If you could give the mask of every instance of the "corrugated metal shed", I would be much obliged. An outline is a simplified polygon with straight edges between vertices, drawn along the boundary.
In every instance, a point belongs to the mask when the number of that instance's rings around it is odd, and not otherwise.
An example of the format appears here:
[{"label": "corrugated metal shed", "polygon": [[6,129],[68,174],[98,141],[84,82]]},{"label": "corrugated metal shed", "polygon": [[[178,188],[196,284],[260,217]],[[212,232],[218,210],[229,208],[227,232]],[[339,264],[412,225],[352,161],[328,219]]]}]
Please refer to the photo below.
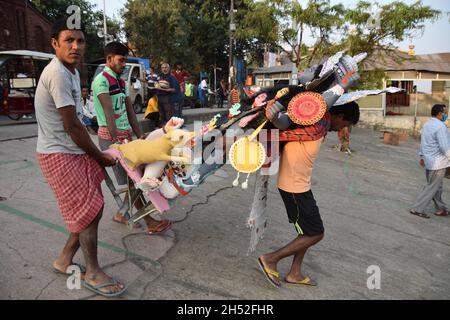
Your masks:
[{"label": "corrugated metal shed", "polygon": [[450,53],[442,53],[422,55],[410,56],[405,52],[396,50],[389,53],[383,52],[381,55],[376,53],[364,62],[364,67],[366,70],[381,69],[387,71],[411,71],[428,72],[446,74],[450,74]]},{"label": "corrugated metal shed", "polygon": [[288,73],[292,72],[293,67],[292,63],[290,64],[289,64],[278,66],[271,67],[265,68],[258,68],[254,69],[253,74],[264,74],[283,73]]}]

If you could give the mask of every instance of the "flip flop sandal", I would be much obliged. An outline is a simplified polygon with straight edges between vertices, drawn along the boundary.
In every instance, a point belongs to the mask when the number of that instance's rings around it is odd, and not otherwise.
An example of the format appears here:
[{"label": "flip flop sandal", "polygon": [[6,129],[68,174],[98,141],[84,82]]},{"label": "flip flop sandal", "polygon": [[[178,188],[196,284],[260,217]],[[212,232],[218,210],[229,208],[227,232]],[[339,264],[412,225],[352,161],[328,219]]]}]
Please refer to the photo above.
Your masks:
[{"label": "flip flop sandal", "polygon": [[[124,220],[119,220],[115,218],[117,216],[113,216],[113,219],[112,217],[113,222],[115,222],[123,225],[127,225],[128,223],[128,222],[125,217],[122,216]],[[141,226],[137,221],[133,226],[134,229],[139,229]]]},{"label": "flip flop sandal", "polygon": [[149,230],[148,229],[147,234],[151,235],[155,235],[163,233],[171,228],[172,224],[171,221],[167,220],[163,220],[154,228],[151,229],[153,230]]},{"label": "flip flop sandal", "polygon": [[83,286],[87,289],[95,293],[105,297],[115,297],[119,296],[124,293],[127,289],[127,287],[125,287],[121,290],[117,292],[113,293],[107,293],[100,290],[100,289],[105,288],[111,286],[116,286],[120,283],[112,277],[112,280],[98,285],[94,286],[90,284],[85,281],[83,281]]},{"label": "flip flop sandal", "polygon": [[[71,266],[77,266],[82,274],[86,272],[86,268],[84,266],[77,263],[73,263],[75,264],[71,264],[66,270]],[[53,268],[53,270],[55,273],[70,276],[74,273],[64,272],[55,268]]]},{"label": "flip flop sandal", "polygon": [[291,282],[286,279],[284,279],[286,283],[290,285],[294,285],[299,286],[297,285],[304,286],[314,286],[312,287],[318,286],[317,282],[314,280],[308,277],[307,277],[302,280],[297,282]]},{"label": "flip flop sandal", "polygon": [[277,281],[271,278],[271,276],[276,277],[278,281],[279,276],[279,273],[264,266],[264,265],[261,259],[259,257],[258,259],[258,264],[261,270],[265,276],[268,281],[275,287],[277,288],[281,287],[281,282]]},{"label": "flip flop sandal", "polygon": [[436,216],[443,217],[449,216],[449,212],[445,210],[443,211],[441,211],[434,213]]},{"label": "flip flop sandal", "polygon": [[424,213],[413,211],[415,210],[410,210],[410,213],[417,216],[427,219],[431,218],[430,217],[430,216]]}]

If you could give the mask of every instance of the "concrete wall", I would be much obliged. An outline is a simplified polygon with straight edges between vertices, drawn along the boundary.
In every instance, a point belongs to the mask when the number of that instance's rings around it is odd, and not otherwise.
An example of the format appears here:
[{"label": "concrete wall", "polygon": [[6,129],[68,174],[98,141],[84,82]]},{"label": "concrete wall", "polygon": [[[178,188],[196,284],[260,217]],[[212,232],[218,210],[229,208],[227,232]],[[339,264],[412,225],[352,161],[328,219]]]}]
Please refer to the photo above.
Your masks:
[{"label": "concrete wall", "polygon": [[381,126],[384,122],[383,111],[381,110],[376,110],[378,111],[372,110],[368,110],[360,109],[360,121],[358,125],[364,127],[377,127]]},{"label": "concrete wall", "polygon": [[[417,98],[417,116],[429,117],[431,113],[431,109],[434,104],[444,104],[448,106],[450,105],[450,82],[436,81],[433,84],[433,92],[430,94],[417,93],[419,94],[410,94],[410,106],[388,106],[386,109],[387,113],[389,111],[400,113],[405,116],[415,116],[416,96]],[[383,95],[377,96],[369,96],[358,100],[358,103],[361,109],[376,108],[381,110]]]},{"label": "concrete wall", "polygon": [[417,102],[417,115],[426,117],[430,115],[432,106],[436,104],[441,104],[450,105],[450,81],[431,81],[431,93],[424,93],[410,94],[410,106],[404,106],[400,105],[396,106],[388,106],[386,111],[390,111],[403,114],[404,115],[414,116]]},{"label": "concrete wall", "polygon": [[378,95],[376,96],[369,96],[359,99],[357,102],[361,109],[372,108],[376,108],[381,110],[382,106],[382,102],[384,95]]},{"label": "concrete wall", "polygon": [[425,94],[419,93],[410,95],[410,106],[394,106],[387,107],[387,111],[391,111],[401,113],[404,115],[414,116],[415,111],[416,99],[417,95],[417,116],[429,116],[431,113],[431,109],[434,104],[442,104],[449,105],[449,94],[446,92],[441,92],[439,93]]},{"label": "concrete wall", "polygon": [[[409,134],[415,136],[419,135],[424,125],[430,118],[430,116],[421,116],[416,118],[416,122],[414,125],[414,116],[389,116],[383,117],[383,110],[367,110],[361,109],[360,121],[358,124],[359,127],[368,128],[373,128],[374,130],[385,131],[393,131],[404,132]],[[447,120],[447,127],[450,122]]]},{"label": "concrete wall", "polygon": [[425,117],[417,117],[415,124],[414,121],[414,116],[386,116],[382,124],[382,128],[387,130],[391,130],[403,132],[406,132],[412,135],[416,135],[419,134],[423,126],[430,118],[429,116]]}]

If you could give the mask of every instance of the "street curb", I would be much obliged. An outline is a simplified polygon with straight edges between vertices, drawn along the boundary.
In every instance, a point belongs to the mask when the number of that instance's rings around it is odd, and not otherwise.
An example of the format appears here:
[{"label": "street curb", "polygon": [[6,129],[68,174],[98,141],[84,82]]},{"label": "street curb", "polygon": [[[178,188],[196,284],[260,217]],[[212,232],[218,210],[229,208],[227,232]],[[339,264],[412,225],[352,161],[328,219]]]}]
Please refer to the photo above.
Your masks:
[{"label": "street curb", "polygon": [[24,122],[17,121],[11,120],[11,122],[1,123],[0,122],[0,127],[5,126],[24,125],[35,124],[38,122],[36,120]]},{"label": "street curb", "polygon": [[[226,115],[228,114],[228,109],[210,109],[204,110],[192,109],[188,109],[183,111],[183,117],[185,121],[185,124],[190,124],[196,121],[208,121],[212,118],[217,114]],[[24,125],[35,124],[38,122],[35,120],[23,122],[12,120],[4,123],[0,123],[0,127],[5,126]],[[141,127],[144,132],[151,132],[154,128],[154,124],[149,120],[139,120]]]},{"label": "street curb", "polygon": [[[218,109],[204,110],[197,112],[199,110],[191,109],[189,110],[184,110],[182,118],[185,120],[185,124],[191,124],[197,121],[202,121],[202,122],[211,120],[215,115],[220,114],[226,116],[228,115],[228,109]],[[150,120],[139,120],[140,125],[143,132],[152,132],[155,128],[155,124]]]}]

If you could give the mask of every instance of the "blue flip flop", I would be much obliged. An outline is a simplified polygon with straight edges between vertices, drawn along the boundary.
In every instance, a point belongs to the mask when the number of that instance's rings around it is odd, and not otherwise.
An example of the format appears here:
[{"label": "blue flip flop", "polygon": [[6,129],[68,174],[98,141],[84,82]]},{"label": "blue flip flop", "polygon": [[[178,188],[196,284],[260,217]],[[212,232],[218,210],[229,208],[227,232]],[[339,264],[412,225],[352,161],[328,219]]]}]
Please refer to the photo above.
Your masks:
[{"label": "blue flip flop", "polygon": [[105,288],[111,286],[116,286],[120,283],[112,277],[112,280],[98,285],[94,286],[90,284],[85,281],[83,281],[83,286],[87,289],[95,293],[105,297],[116,297],[122,295],[127,289],[127,287],[125,287],[121,290],[115,293],[107,293],[100,290],[100,289]]}]

